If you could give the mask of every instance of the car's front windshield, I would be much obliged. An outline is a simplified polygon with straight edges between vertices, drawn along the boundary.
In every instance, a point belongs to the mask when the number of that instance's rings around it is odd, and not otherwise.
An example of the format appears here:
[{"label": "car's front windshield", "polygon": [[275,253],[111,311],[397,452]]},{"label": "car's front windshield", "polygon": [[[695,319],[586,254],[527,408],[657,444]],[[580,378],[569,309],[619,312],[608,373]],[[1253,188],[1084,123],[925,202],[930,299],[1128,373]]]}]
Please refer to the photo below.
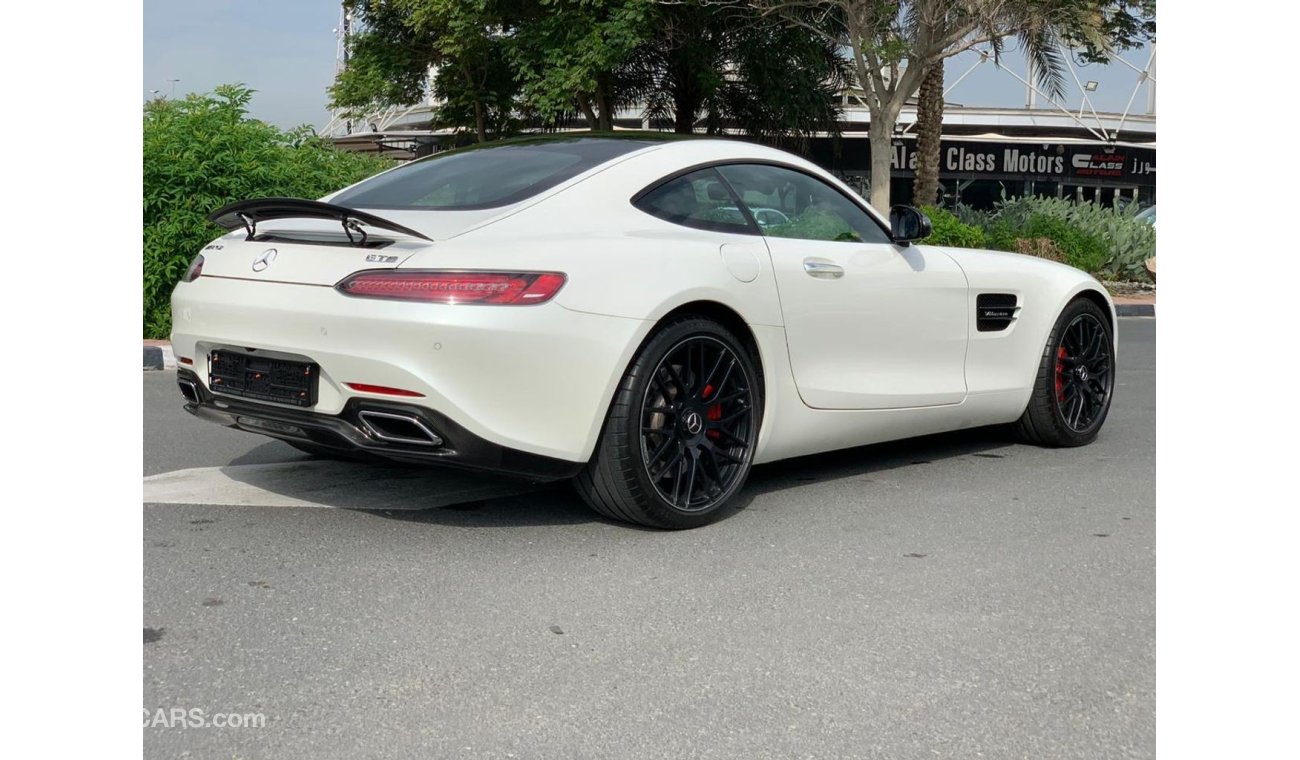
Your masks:
[{"label": "car's front windshield", "polygon": [[331,199],[333,203],[353,208],[424,209],[431,210],[464,210],[500,207],[524,200],[617,157],[656,144],[648,140],[600,138],[534,140],[455,151],[419,160],[362,182]]}]

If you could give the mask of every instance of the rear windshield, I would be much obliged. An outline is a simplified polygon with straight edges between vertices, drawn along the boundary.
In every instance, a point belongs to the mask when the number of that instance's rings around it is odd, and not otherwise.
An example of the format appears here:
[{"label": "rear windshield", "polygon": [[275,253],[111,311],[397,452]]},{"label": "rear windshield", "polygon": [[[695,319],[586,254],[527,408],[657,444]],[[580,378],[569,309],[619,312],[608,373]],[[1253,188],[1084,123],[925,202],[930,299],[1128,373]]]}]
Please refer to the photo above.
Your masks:
[{"label": "rear windshield", "polygon": [[332,203],[353,208],[433,209],[480,209],[504,206],[529,198],[616,157],[656,144],[647,140],[600,138],[581,138],[569,140],[548,140],[486,147],[446,153],[416,161],[365,181],[331,199]]}]

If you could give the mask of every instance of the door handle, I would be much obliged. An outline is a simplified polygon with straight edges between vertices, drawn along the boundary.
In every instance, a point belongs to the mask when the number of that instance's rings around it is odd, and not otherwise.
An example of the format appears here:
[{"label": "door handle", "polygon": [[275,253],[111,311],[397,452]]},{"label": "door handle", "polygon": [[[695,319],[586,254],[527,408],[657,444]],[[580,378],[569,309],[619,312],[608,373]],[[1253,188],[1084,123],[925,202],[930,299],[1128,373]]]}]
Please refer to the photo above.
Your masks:
[{"label": "door handle", "polygon": [[832,263],[813,259],[805,259],[803,265],[805,272],[812,277],[823,279],[836,279],[842,277],[844,273],[844,269],[840,266]]}]

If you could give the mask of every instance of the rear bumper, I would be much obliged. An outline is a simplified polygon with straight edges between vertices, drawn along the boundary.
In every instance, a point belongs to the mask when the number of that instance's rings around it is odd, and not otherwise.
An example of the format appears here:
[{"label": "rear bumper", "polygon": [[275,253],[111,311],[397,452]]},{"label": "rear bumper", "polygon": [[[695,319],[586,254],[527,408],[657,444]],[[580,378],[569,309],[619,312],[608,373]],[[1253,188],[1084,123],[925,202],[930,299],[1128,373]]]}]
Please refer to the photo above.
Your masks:
[{"label": "rear bumper", "polygon": [[[173,294],[173,348],[183,367],[185,358],[202,388],[211,391],[207,358],[213,349],[255,350],[265,357],[312,362],[321,367],[316,402],[308,411],[317,418],[348,417],[362,401],[376,408],[413,408],[437,422],[457,448],[470,437],[500,448],[573,463],[589,461],[616,384],[649,325],[646,321],[573,312],[554,303],[515,307],[427,304],[348,297],[329,287],[248,281],[206,276],[178,285]],[[349,383],[400,389],[418,394],[408,399],[355,389]],[[241,401],[278,412],[281,405]],[[453,437],[452,428],[465,432]]]},{"label": "rear bumper", "polygon": [[[211,394],[195,372],[179,368],[177,378],[185,400],[184,408],[196,417],[228,427],[290,441],[299,441],[342,452],[363,454],[384,460],[497,472],[536,481],[558,480],[575,476],[584,464],[530,453],[498,445],[473,434],[443,414],[415,405],[360,398],[349,399],[339,414],[328,414]],[[368,411],[414,418],[435,435],[436,444],[385,440],[363,417]]]}]

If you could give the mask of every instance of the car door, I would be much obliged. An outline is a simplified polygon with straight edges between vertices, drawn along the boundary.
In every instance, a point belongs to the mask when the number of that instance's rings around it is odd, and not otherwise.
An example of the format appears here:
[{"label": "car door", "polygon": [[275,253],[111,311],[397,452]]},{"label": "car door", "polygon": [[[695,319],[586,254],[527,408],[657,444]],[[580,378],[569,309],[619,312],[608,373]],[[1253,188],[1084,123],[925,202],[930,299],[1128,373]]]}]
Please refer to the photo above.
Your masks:
[{"label": "car door", "polygon": [[968,330],[967,284],[962,270],[947,254],[921,246],[892,244],[886,229],[857,202],[824,180],[785,165],[746,163],[718,167],[764,235],[775,272],[795,384],[804,402],[810,407],[828,409],[888,409],[959,404],[966,396],[964,369]]}]

